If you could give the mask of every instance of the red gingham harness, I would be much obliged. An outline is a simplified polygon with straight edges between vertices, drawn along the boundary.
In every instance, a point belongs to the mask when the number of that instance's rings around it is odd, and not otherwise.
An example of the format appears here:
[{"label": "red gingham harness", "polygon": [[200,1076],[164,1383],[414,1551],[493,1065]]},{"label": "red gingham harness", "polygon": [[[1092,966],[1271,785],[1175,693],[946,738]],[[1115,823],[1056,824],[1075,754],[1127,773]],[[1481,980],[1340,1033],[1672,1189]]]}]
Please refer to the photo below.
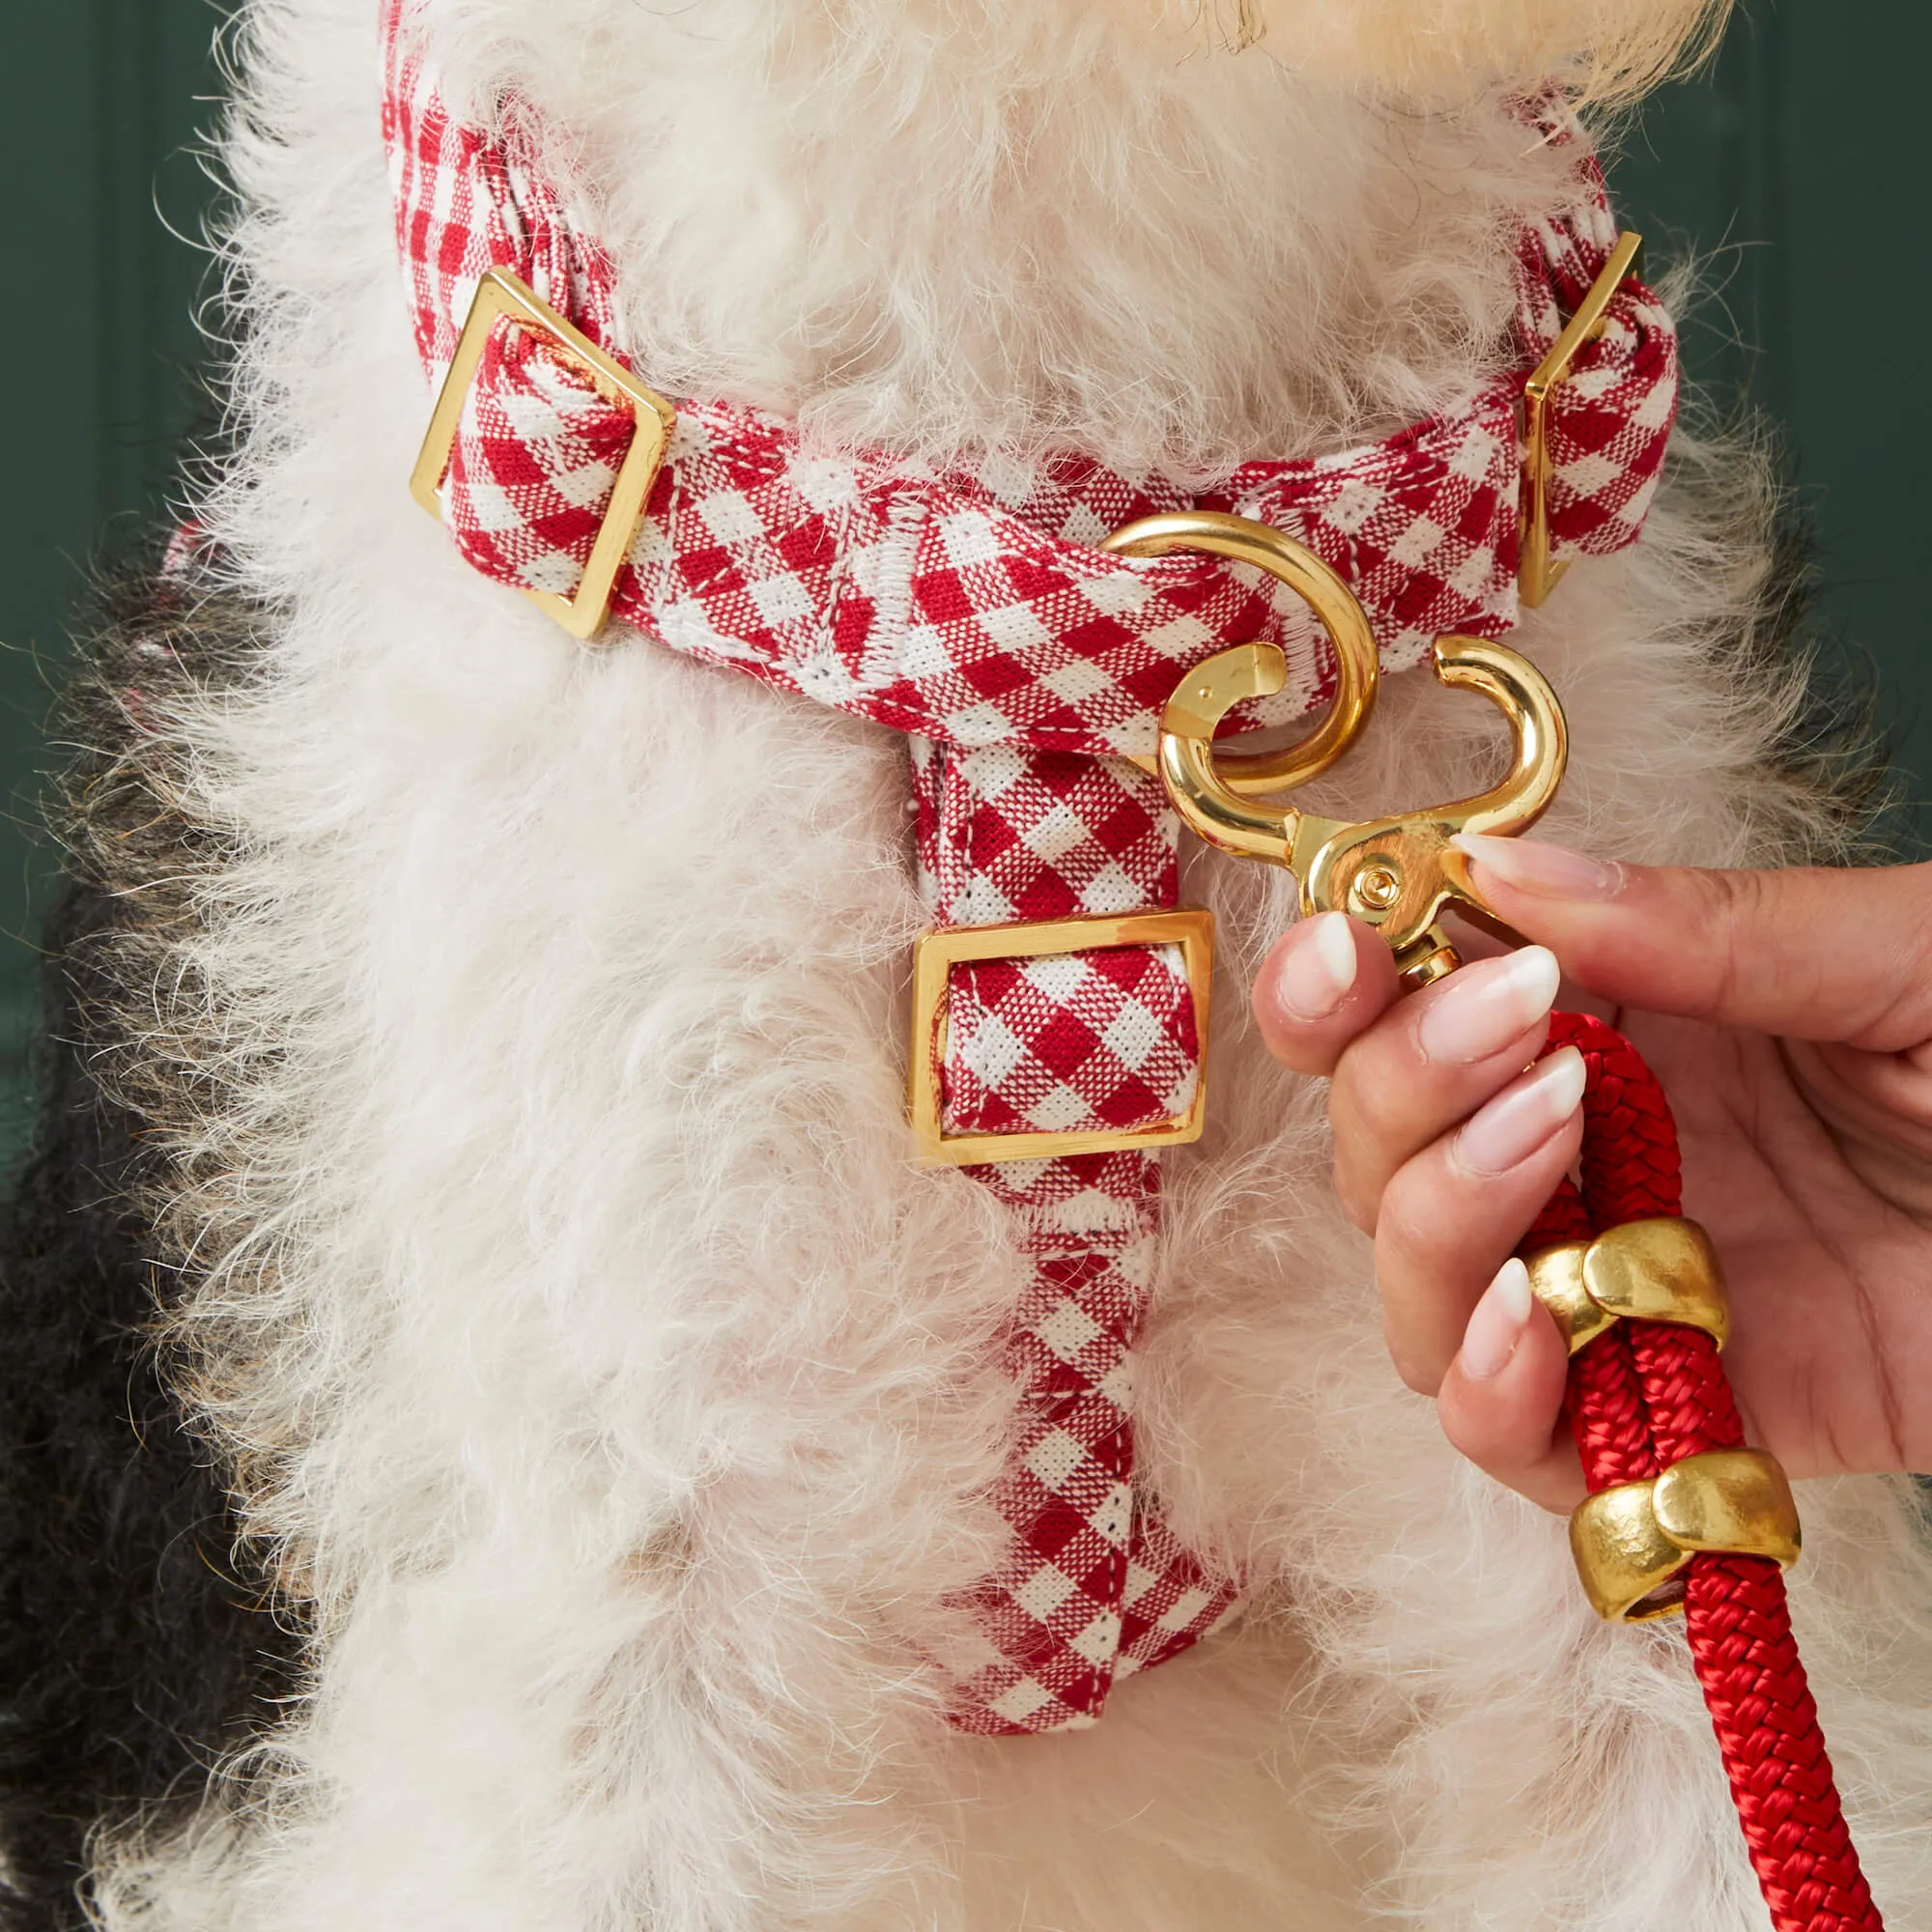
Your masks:
[{"label": "red gingham harness", "polygon": [[[1081,457],[935,473],[884,454],[812,447],[789,424],[727,402],[686,401],[611,602],[611,618],[668,646],[906,732],[911,745],[921,882],[938,926],[976,926],[1169,910],[1178,904],[1178,825],[1157,781],[1127,759],[1154,752],[1160,709],[1192,664],[1234,643],[1275,642],[1288,656],[1289,685],[1235,727],[1248,730],[1303,715],[1330,689],[1325,641],[1293,593],[1200,554],[1133,560],[1094,547],[1126,522],[1181,507],[1226,510],[1282,528],[1343,572],[1372,619],[1388,670],[1422,663],[1438,635],[1500,636],[1516,623],[1522,381],[1601,272],[1616,235],[1595,162],[1579,155],[1580,201],[1563,220],[1532,223],[1519,252],[1520,371],[1490,381],[1466,405],[1374,445],[1318,459],[1245,464],[1217,490],[1189,497],[1156,476],[1118,474]],[[1007,1335],[1008,1363],[1030,1399],[998,1502],[1014,1534],[1009,1557],[978,1593],[980,1655],[948,1660],[955,1725],[994,1735],[1091,1724],[1116,1682],[1189,1647],[1233,1613],[1237,1588],[1180,1547],[1136,1476],[1131,1384],[1135,1345],[1148,1309],[1158,1209],[1158,1156],[1127,1150],[982,1165],[974,1172],[1007,1206],[1033,1274]],[[952,974],[942,1079],[944,1126],[957,1135],[1143,1128],[1185,1113],[1200,1080],[1202,1044],[1179,947],[1151,944],[958,965]],[[491,130],[452,121],[402,26],[403,0],[385,0],[385,128],[418,351],[440,382],[484,270],[504,268],[621,361],[611,265],[542,171],[528,111],[511,99]],[[633,420],[526,330],[498,327],[469,393],[440,497],[451,538],[469,564],[502,584],[569,593],[587,561]],[[1676,334],[1653,294],[1629,280],[1552,407],[1550,521],[1557,558],[1609,554],[1637,540],[1677,409]]]}]

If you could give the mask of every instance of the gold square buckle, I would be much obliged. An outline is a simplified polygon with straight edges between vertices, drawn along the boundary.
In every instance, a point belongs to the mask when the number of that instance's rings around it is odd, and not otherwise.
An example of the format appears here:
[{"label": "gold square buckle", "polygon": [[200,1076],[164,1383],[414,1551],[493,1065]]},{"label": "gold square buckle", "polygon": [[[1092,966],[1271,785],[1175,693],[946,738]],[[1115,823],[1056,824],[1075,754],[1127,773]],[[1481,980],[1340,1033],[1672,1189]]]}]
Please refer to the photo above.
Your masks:
[{"label": "gold square buckle", "polygon": [[[1213,956],[1213,914],[1203,910],[1179,910],[1132,915],[933,931],[920,941],[915,957],[912,1045],[909,1072],[909,1112],[923,1159],[953,1165],[1051,1158],[1129,1149],[1151,1150],[1199,1140],[1206,1122],[1206,1064]],[[947,1003],[952,968],[958,963],[992,959],[1034,958],[1123,947],[1179,945],[1193,1002],[1197,1036],[1203,1062],[1192,1102],[1183,1115],[1141,1128],[975,1135],[947,1134],[942,1122],[941,1073],[947,1047]]]},{"label": "gold square buckle", "polygon": [[1549,401],[1554,392],[1568,377],[1582,347],[1604,334],[1607,307],[1634,269],[1643,243],[1638,234],[1622,233],[1603,270],[1548,355],[1527,381],[1524,391],[1524,496],[1520,551],[1519,590],[1521,603],[1532,609],[1543,606],[1570,566],[1553,561],[1548,498],[1553,474],[1548,440]]},{"label": "gold square buckle", "polygon": [[530,330],[585,376],[606,401],[632,413],[636,431],[615,480],[601,528],[574,598],[529,588],[524,592],[574,637],[587,640],[602,626],[616,581],[663,461],[676,413],[671,404],[638,379],[506,270],[494,267],[483,274],[437,404],[410,483],[414,499],[440,522],[442,515],[441,491],[466,402],[493,328],[501,320]]}]

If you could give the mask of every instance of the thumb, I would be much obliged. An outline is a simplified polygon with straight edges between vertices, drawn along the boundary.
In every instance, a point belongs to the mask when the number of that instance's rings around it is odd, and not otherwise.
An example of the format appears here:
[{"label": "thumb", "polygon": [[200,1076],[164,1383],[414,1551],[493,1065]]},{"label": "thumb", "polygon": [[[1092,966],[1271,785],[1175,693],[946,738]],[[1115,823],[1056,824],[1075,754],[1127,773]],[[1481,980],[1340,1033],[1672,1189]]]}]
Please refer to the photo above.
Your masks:
[{"label": "thumb", "polygon": [[1472,877],[1486,903],[1504,921],[1555,952],[1571,977],[1597,996],[1626,1006],[1790,1037],[1838,1042],[1876,1052],[1901,1052],[1932,1037],[1932,866],[1722,871],[1606,864],[1542,841],[1463,834],[1453,841],[1472,862]]}]

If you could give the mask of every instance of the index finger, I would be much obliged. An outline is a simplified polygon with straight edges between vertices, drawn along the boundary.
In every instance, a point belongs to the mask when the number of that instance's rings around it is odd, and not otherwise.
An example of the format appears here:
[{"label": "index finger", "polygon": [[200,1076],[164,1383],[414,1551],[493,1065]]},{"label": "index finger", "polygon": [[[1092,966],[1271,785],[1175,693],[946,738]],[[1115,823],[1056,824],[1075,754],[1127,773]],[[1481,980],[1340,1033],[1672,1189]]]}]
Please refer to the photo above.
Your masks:
[{"label": "index finger", "polygon": [[1252,998],[1257,1021],[1269,1052],[1296,1072],[1330,1076],[1346,1048],[1399,998],[1400,987],[1392,953],[1371,928],[1338,911],[1299,922],[1271,949],[1257,977]]},{"label": "index finger", "polygon": [[1606,864],[1536,840],[1463,835],[1454,841],[1473,860],[1476,881],[1498,916],[1556,952],[1570,975],[1590,991],[1616,1004],[1790,1037],[1837,1042],[1879,1053],[1903,1051],[1932,1037],[1932,983],[1922,963],[1932,946],[1932,865],[1728,871]]}]

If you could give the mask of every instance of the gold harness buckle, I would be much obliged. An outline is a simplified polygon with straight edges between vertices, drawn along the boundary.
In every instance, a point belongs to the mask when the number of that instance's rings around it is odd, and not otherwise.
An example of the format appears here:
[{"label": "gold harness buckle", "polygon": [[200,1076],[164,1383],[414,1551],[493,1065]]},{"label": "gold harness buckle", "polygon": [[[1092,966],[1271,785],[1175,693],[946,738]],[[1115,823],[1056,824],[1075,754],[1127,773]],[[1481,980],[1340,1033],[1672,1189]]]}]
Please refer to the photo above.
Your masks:
[{"label": "gold harness buckle", "polygon": [[[1151,1150],[1193,1142],[1204,1132],[1207,1098],[1206,1060],[1213,960],[1213,915],[1208,911],[1186,909],[1055,922],[942,929],[924,935],[916,947],[908,1106],[922,1158],[953,1166],[1051,1158],[1122,1150]],[[944,1129],[941,1074],[947,1048],[947,1004],[952,968],[957,963],[1000,959],[1027,959],[1126,947],[1179,945],[1192,998],[1202,1064],[1191,1104],[1182,1115],[1140,1128],[951,1135]]]},{"label": "gold harness buckle", "polygon": [[1518,589],[1522,603],[1531,609],[1543,606],[1570,566],[1553,561],[1548,499],[1553,469],[1549,449],[1549,401],[1554,392],[1568,378],[1581,349],[1604,334],[1607,308],[1633,270],[1643,243],[1637,234],[1622,233],[1603,270],[1551,349],[1524,385],[1524,493]]},{"label": "gold harness buckle", "polygon": [[574,597],[532,589],[523,591],[576,639],[589,639],[604,623],[615,581],[629,551],[676,421],[674,408],[536,296],[524,282],[498,267],[483,274],[438,400],[411,481],[412,495],[430,514],[442,521],[441,489],[461,423],[463,411],[493,329],[502,320],[531,331],[588,379],[607,403],[631,413],[636,430],[615,479],[598,536]]}]

